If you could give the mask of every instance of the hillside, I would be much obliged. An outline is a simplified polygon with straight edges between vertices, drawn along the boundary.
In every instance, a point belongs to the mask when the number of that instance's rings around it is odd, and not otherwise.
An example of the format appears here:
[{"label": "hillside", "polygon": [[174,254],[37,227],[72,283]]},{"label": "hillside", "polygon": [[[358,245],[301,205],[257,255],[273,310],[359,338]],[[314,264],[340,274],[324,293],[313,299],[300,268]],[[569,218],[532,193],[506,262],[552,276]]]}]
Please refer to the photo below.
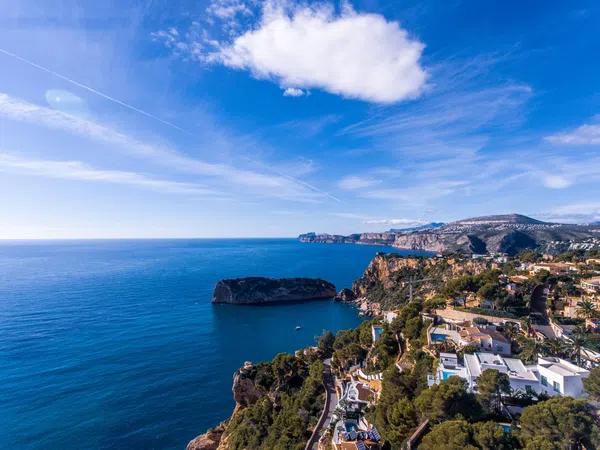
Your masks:
[{"label": "hillside", "polygon": [[299,236],[299,241],[307,243],[346,243],[388,245],[404,249],[422,250],[443,253],[481,254],[490,253],[504,253],[513,255],[527,249],[542,248],[551,244],[561,243],[567,246],[580,242],[592,240],[591,245],[600,245],[600,225],[560,224],[540,221],[520,214],[509,214],[468,218],[443,225],[438,228],[405,232],[363,233],[346,236],[310,233]]}]

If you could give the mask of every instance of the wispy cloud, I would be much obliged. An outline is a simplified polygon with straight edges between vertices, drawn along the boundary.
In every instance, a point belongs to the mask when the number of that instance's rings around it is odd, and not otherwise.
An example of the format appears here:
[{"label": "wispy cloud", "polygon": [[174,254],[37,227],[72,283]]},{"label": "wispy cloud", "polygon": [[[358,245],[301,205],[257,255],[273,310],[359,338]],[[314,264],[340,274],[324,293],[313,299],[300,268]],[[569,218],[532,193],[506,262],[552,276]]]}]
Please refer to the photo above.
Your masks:
[{"label": "wispy cloud", "polygon": [[504,85],[480,89],[437,94],[433,91],[428,97],[408,107],[394,110],[385,109],[364,120],[346,127],[342,133],[365,137],[375,137],[406,136],[405,140],[408,144],[416,137],[415,147],[421,143],[446,142],[448,146],[458,139],[463,139],[488,127],[499,126],[506,127],[522,119],[522,115],[514,113],[532,96],[532,89],[526,85],[510,83]]},{"label": "wispy cloud", "polygon": [[28,59],[4,49],[0,48],[0,53],[15,59],[39,70],[45,72],[71,84],[94,94],[120,106],[130,110],[182,132],[187,132],[187,131],[175,124],[139,108],[124,101],[116,98],[78,81],[32,61]]},{"label": "wispy cloud", "polygon": [[223,194],[197,184],[180,182],[156,178],[142,174],[128,171],[110,170],[97,169],[79,161],[65,161],[32,159],[0,151],[0,171],[50,178],[127,185],[163,193],[205,196],[223,198]]},{"label": "wispy cloud", "polygon": [[358,196],[371,199],[386,200],[402,202],[406,204],[421,204],[439,198],[447,196],[467,187],[470,183],[465,180],[441,180],[441,181],[421,183],[405,187],[394,187],[373,189],[360,192]]},{"label": "wispy cloud", "polygon": [[[439,64],[432,71],[429,91],[417,101],[403,105],[373,108],[366,117],[345,127],[338,132],[339,137],[359,139],[375,153],[384,153],[391,160],[383,172],[376,167],[366,169],[361,177],[380,181],[357,192],[358,196],[370,199],[401,202],[406,206],[426,207],[432,202],[445,197],[464,198],[481,192],[499,190],[515,179],[526,177],[530,167],[518,167],[523,156],[511,151],[506,136],[516,139],[513,133],[521,127],[526,119],[526,106],[534,92],[528,85],[511,81],[490,84],[481,80],[489,70],[502,59],[500,55],[485,56]],[[493,151],[485,150],[495,147]]]},{"label": "wispy cloud", "polygon": [[421,220],[402,218],[399,219],[397,218],[395,219],[370,219],[365,221],[366,224],[376,225],[395,226],[412,226],[421,225],[425,223],[425,222]]},{"label": "wispy cloud", "polygon": [[600,221],[600,202],[577,202],[558,206],[548,211],[536,215],[546,220],[571,223],[588,223],[598,221]]},{"label": "wispy cloud", "polygon": [[348,190],[354,190],[366,188],[376,185],[380,182],[376,179],[372,178],[357,176],[346,176],[339,181],[338,185],[341,189]]},{"label": "wispy cloud", "polygon": [[213,177],[227,184],[250,188],[256,194],[301,201],[315,201],[333,197],[308,183],[282,173],[266,173],[244,169],[224,164],[208,162],[186,156],[171,148],[157,144],[150,144],[129,136],[109,126],[38,105],[0,93],[0,115],[15,120],[68,132],[75,135],[110,144],[132,155],[150,160],[157,164],[185,173]]},{"label": "wispy cloud", "polygon": [[546,137],[546,140],[551,143],[559,145],[600,145],[600,123],[594,124],[585,124],[578,127],[572,131],[551,135]]},{"label": "wispy cloud", "polygon": [[334,212],[329,214],[340,218],[358,221],[366,225],[389,226],[412,226],[427,223],[424,220],[411,218],[384,218],[368,216],[368,215],[345,212]]}]

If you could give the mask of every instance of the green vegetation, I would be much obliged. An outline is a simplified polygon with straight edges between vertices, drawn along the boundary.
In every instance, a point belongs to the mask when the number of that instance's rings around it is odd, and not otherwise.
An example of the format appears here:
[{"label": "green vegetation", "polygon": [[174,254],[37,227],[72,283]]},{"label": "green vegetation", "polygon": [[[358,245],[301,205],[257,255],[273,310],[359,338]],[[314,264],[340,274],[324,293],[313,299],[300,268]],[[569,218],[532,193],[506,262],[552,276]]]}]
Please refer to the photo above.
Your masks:
[{"label": "green vegetation", "polygon": [[499,270],[494,269],[490,269],[479,274],[473,275],[468,274],[448,280],[442,291],[447,297],[457,297],[466,292],[474,293],[478,293],[482,296],[486,296],[483,294],[498,295],[498,278],[501,273]]},{"label": "green vegetation", "polygon": [[329,358],[333,353],[334,347],[335,337],[331,331],[326,330],[318,339],[318,348],[324,357]]},{"label": "green vegetation", "polygon": [[433,427],[430,433],[427,434],[418,448],[422,450],[474,450],[478,449],[487,450],[506,450],[518,448],[518,443],[515,437],[510,434],[504,432],[500,425],[494,422],[489,421],[485,422],[480,422],[472,424],[464,420],[450,420],[442,423]]},{"label": "green vegetation", "polygon": [[420,393],[414,402],[421,419],[428,419],[433,422],[440,422],[460,417],[472,420],[476,420],[480,418],[482,414],[481,409],[478,405],[475,395],[467,392],[467,381],[458,377],[451,377],[447,380],[445,380]]},{"label": "green vegetation", "polygon": [[505,433],[498,423],[491,421],[473,422],[473,419],[466,420],[462,418],[446,420],[433,426],[430,432],[424,437],[419,449],[432,450],[487,449],[568,450],[586,448],[596,448],[600,442],[600,429],[596,423],[590,409],[585,402],[567,397],[556,397],[525,408],[520,420],[522,430],[511,433]]},{"label": "green vegetation", "polygon": [[[383,450],[399,450],[419,425],[428,420],[429,429],[418,448],[425,450],[506,450],[515,449],[538,450],[575,450],[598,448],[600,444],[600,430],[586,402],[562,397],[550,398],[530,392],[512,392],[508,376],[496,370],[486,369],[477,379],[477,393],[469,392],[466,381],[454,376],[428,387],[427,375],[435,371],[435,353],[427,345],[426,332],[429,324],[420,313],[445,307],[447,299],[463,298],[474,295],[492,302],[493,309],[455,307],[460,310],[486,315],[520,319],[522,331],[515,321],[507,323],[500,330],[513,342],[513,350],[525,363],[534,363],[539,354],[570,359],[580,363],[583,347],[600,350],[600,334],[585,332],[582,319],[555,318],[557,322],[578,325],[569,344],[560,339],[537,340],[533,328],[536,318],[530,314],[531,298],[539,300],[542,285],[550,289],[549,306],[560,305],[561,298],[578,294],[576,277],[555,275],[542,271],[531,277],[517,289],[505,290],[506,275],[516,273],[517,261],[508,262],[499,270],[485,263],[462,260],[463,267],[452,266],[446,259],[428,265],[424,259],[409,267],[400,265],[398,271],[391,271],[385,283],[377,276],[364,277],[362,287],[369,299],[397,312],[397,316],[390,324],[372,320],[364,322],[355,329],[339,331],[336,335],[326,331],[318,338],[317,351],[301,358],[279,354],[271,363],[258,365],[250,376],[263,395],[257,402],[243,409],[231,419],[228,429],[228,447],[235,450],[250,449],[302,449],[323,406],[322,358],[332,357],[332,370],[342,376],[352,367],[361,363],[367,373],[383,373],[382,390],[378,401],[366,410],[367,419],[376,426],[384,440]],[[510,433],[498,423],[503,420],[503,403],[525,407],[518,428],[514,422]],[[600,401],[600,368],[595,368],[584,383],[591,400]],[[582,300],[578,306],[582,317],[596,318],[599,314],[592,302]],[[521,254],[521,261],[540,261],[541,255],[532,251]],[[408,279],[420,280],[414,287],[414,301],[408,302]],[[586,255],[575,252],[560,258],[566,261],[578,261]],[[376,324],[384,329],[374,343],[371,326]],[[465,346],[459,354],[475,352],[478,348]],[[437,343],[437,351],[451,343]],[[477,320],[476,325],[485,325],[485,320]]]},{"label": "green vegetation", "polygon": [[365,359],[368,352],[368,348],[371,343],[371,332],[370,330],[371,322],[363,322],[358,328],[350,330],[342,330],[338,332],[333,343],[333,361],[332,365],[333,369],[340,373],[347,370],[354,365]]},{"label": "green vegetation", "polygon": [[[287,354],[280,354],[270,363],[259,364],[253,374],[255,385],[266,394],[252,405],[241,410],[233,416],[227,427],[229,449],[236,450],[248,449],[267,450],[303,449],[310,434],[309,428],[314,425],[323,408],[322,364],[319,360],[311,363]],[[271,396],[275,396],[277,401],[272,401]]]},{"label": "green vegetation", "polygon": [[518,259],[523,262],[532,263],[538,262],[542,260],[542,254],[538,252],[530,250],[525,250],[518,255]]},{"label": "green vegetation", "polygon": [[506,374],[493,369],[486,369],[477,378],[478,396],[479,400],[486,411],[491,414],[500,412],[501,403],[502,397],[508,395],[511,391],[509,378]]},{"label": "green vegetation", "polygon": [[584,380],[584,386],[587,393],[589,394],[590,398],[596,401],[600,401],[600,367],[596,367],[591,370],[588,378]]},{"label": "green vegetation", "polygon": [[583,445],[587,448],[596,448],[600,444],[599,435],[600,430],[591,413],[589,406],[583,401],[573,399],[569,397],[556,397],[526,408],[521,417],[521,431],[520,436],[525,448],[530,449],[579,449]]},{"label": "green vegetation", "polygon": [[400,372],[393,366],[385,371],[382,386],[382,392],[380,400],[368,414],[369,419],[375,424],[386,441],[393,449],[400,448],[401,444],[410,434],[418,424],[420,413],[414,401],[417,395],[428,391],[426,381],[426,375],[431,369],[432,362],[431,358],[419,351],[413,369]]}]

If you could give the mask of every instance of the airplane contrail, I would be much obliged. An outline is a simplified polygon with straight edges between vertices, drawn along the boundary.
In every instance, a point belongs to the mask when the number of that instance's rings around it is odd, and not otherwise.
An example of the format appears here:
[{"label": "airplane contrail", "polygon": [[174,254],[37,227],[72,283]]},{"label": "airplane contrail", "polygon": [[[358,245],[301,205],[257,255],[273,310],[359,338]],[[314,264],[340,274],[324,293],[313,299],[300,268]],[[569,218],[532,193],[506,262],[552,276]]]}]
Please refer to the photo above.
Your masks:
[{"label": "airplane contrail", "polygon": [[155,115],[140,109],[136,107],[104,93],[84,84],[79,82],[36,63],[4,49],[0,47],[0,52],[15,59],[52,75],[65,81],[97,95],[121,106],[143,115],[187,134],[193,134],[188,131],[171,122],[165,120]]},{"label": "airplane contrail", "polygon": [[[0,53],[4,54],[30,66],[59,78],[69,83],[81,88],[128,109],[164,124],[188,135],[195,136],[191,132],[173,123],[163,119],[153,114],[143,110],[91,87],[59,73],[0,47]],[[306,182],[286,174],[280,173],[274,169],[270,168],[274,173],[295,182],[338,202],[341,200],[327,192],[320,189]]]}]

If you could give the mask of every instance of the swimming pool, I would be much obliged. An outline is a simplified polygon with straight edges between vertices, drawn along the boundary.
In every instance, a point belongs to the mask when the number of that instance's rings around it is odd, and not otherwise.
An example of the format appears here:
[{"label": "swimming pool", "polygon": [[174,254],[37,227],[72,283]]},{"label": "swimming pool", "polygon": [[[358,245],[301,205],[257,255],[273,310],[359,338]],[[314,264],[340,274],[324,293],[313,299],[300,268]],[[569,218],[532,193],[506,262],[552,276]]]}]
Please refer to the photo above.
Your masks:
[{"label": "swimming pool", "polygon": [[431,336],[431,340],[434,342],[441,342],[446,340],[447,336],[443,334],[432,333]]},{"label": "swimming pool", "polygon": [[358,427],[356,423],[355,422],[347,421],[344,424],[347,433],[348,432],[357,431],[358,429]]}]

